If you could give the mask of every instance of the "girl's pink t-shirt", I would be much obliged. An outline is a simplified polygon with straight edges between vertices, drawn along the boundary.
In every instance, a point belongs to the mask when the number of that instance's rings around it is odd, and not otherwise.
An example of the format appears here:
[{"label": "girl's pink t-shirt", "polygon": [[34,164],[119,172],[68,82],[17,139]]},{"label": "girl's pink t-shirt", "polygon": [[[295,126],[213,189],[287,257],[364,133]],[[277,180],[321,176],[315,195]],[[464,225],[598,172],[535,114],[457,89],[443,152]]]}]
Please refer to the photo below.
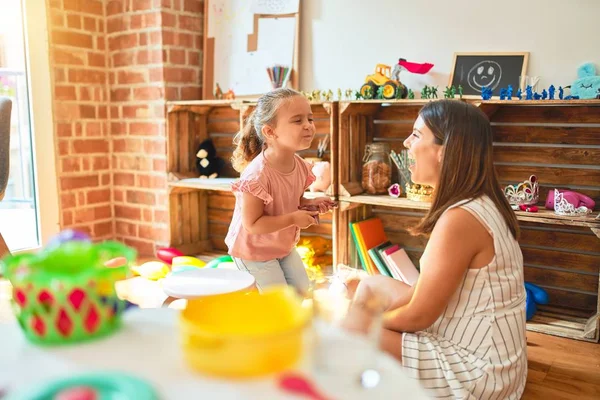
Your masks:
[{"label": "girl's pink t-shirt", "polygon": [[271,167],[262,152],[243,171],[239,180],[232,184],[232,190],[236,198],[236,203],[232,220],[225,240],[231,256],[247,260],[264,261],[286,257],[298,242],[301,229],[296,226],[290,226],[279,231],[266,234],[249,234],[242,225],[242,211],[243,193],[250,193],[264,201],[264,208],[263,215],[276,216],[291,213],[297,211],[304,192],[315,179],[311,170],[312,165],[305,161],[299,156],[295,154],[295,167],[290,173],[283,173]]}]

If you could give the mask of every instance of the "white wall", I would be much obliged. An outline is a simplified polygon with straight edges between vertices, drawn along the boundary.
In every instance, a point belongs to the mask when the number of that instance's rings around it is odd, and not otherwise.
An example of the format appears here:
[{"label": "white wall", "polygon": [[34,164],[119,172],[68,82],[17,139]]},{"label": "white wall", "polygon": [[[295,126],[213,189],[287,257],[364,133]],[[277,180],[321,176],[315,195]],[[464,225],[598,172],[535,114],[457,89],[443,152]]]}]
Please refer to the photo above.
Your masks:
[{"label": "white wall", "polygon": [[448,82],[454,52],[487,51],[530,51],[528,75],[541,75],[540,87],[570,85],[576,77],[576,68],[584,62],[594,62],[600,74],[600,0],[301,0],[300,85],[301,90],[349,88],[359,89],[366,75],[372,73],[377,62],[393,65],[401,57],[413,62],[431,62],[435,67],[426,75],[415,75],[403,70],[401,80],[417,93],[426,84],[440,85],[440,93]]}]

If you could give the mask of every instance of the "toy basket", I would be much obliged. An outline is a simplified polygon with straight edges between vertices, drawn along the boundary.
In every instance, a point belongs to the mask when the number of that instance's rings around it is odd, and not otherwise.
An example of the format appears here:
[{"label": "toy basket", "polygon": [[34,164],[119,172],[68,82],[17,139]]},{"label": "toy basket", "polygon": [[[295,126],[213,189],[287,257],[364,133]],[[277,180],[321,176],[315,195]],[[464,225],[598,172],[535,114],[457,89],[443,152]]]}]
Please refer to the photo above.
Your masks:
[{"label": "toy basket", "polygon": [[[136,251],[120,243],[108,241],[100,244],[78,241],[64,243],[53,250],[44,250],[37,254],[23,254],[5,257],[0,265],[6,278],[10,280],[13,290],[12,302],[15,315],[28,341],[39,344],[60,344],[73,343],[103,336],[115,331],[120,325],[120,316],[125,307],[125,302],[117,297],[114,283],[127,277],[130,263],[136,259]],[[124,257],[122,265],[110,268],[103,265],[108,261],[117,257]]]}]

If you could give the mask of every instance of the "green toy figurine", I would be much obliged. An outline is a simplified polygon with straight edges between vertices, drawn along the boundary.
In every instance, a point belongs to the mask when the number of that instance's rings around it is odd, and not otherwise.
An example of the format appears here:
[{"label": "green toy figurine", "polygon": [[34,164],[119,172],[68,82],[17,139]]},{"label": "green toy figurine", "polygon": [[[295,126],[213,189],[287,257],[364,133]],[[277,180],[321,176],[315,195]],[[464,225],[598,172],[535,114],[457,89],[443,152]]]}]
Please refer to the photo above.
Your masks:
[{"label": "green toy figurine", "polygon": [[347,89],[345,92],[345,96],[346,100],[352,100],[352,96],[354,91],[353,89]]},{"label": "green toy figurine", "polygon": [[444,92],[444,98],[449,99],[447,98],[452,98],[451,88],[447,86],[446,85]]},{"label": "green toy figurine", "polygon": [[459,84],[458,86],[458,90],[459,98],[462,99],[463,93],[463,89],[462,85]]},{"label": "green toy figurine", "polygon": [[430,88],[426,85],[425,85],[421,92],[421,98],[424,99],[429,99],[430,93]]},{"label": "green toy figurine", "polygon": [[410,89],[408,91],[408,96],[407,94],[408,99],[412,99],[411,100],[415,98],[415,96],[414,92]]},{"label": "green toy figurine", "polygon": [[438,98],[437,92],[438,88],[437,86],[433,87],[432,85],[430,88],[430,98]]},{"label": "green toy figurine", "polygon": [[342,91],[339,87],[337,90],[337,97],[338,101],[341,101],[342,99]]}]

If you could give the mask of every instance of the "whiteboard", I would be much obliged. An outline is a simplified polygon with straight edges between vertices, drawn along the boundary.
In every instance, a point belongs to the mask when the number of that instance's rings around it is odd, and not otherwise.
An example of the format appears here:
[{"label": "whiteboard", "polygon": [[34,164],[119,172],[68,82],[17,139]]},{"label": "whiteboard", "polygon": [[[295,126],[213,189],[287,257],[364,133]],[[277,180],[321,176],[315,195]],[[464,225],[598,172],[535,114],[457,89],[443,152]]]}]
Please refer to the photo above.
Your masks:
[{"label": "whiteboard", "polygon": [[[266,68],[275,65],[284,65],[293,68],[296,42],[297,18],[288,14],[276,15],[298,8],[298,0],[281,0],[275,1],[257,0],[253,1],[243,0],[207,0],[207,20],[206,35],[208,40],[214,40],[212,57],[207,53],[207,59],[213,61],[212,78],[204,80],[213,86],[207,89],[209,93],[213,93],[217,83],[223,92],[233,90],[236,96],[246,96],[259,95],[273,89]],[[256,48],[249,50],[250,42],[249,36],[257,33]],[[256,18],[254,11],[271,11],[268,17],[262,18],[263,14]]]}]

